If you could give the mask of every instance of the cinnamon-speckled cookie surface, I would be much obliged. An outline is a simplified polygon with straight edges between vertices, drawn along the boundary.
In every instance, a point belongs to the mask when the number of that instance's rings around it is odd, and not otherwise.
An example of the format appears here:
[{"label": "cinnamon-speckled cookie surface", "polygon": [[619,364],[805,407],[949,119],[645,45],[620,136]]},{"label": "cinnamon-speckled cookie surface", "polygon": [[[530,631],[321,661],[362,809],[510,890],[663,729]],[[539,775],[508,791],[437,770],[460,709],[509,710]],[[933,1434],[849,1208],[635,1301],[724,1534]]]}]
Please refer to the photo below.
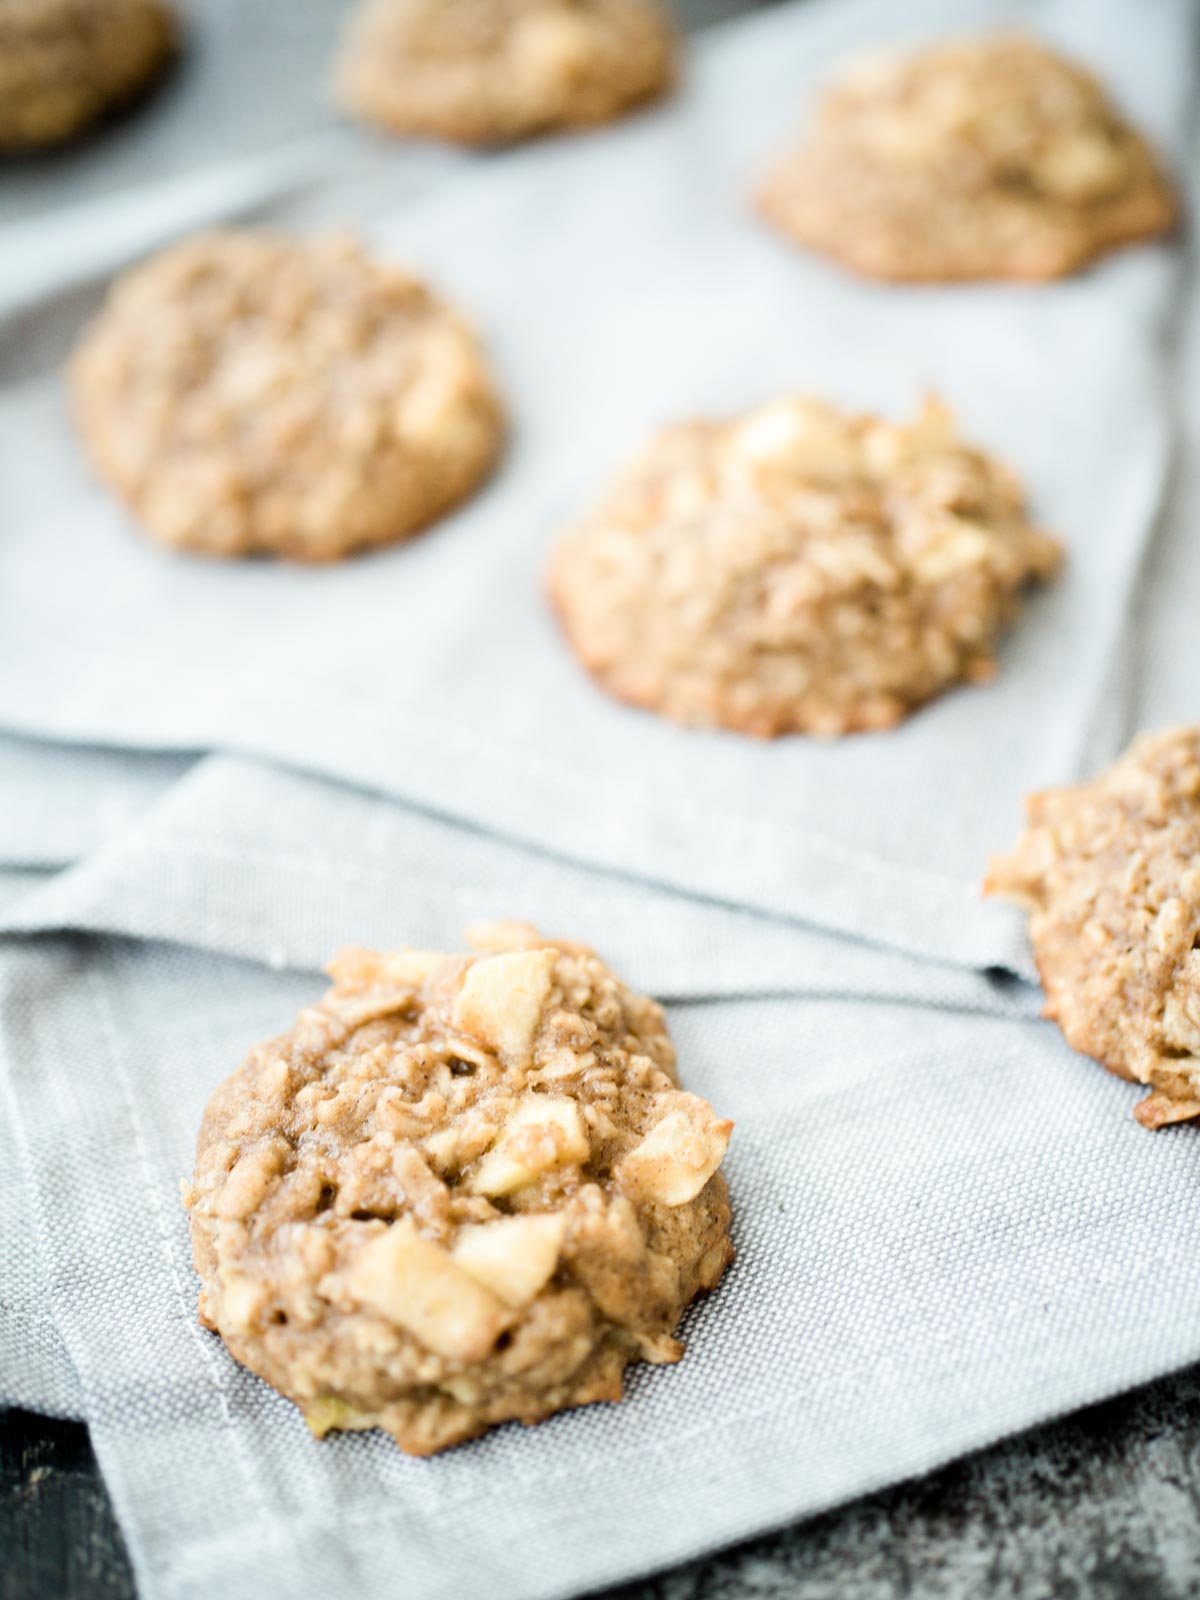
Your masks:
[{"label": "cinnamon-speckled cookie surface", "polygon": [[765,737],[791,732],[834,734],[888,727],[950,684],[992,675],[994,643],[1026,584],[1053,574],[1061,555],[1057,542],[1030,525],[1020,484],[1001,463],[960,440],[948,411],[931,401],[912,424],[896,425],[805,399],[782,399],[728,423],[696,422],[667,429],[636,459],[598,507],[566,536],[552,555],[550,596],[572,646],[596,678],[617,697],[693,726],[720,726]]},{"label": "cinnamon-speckled cookie surface", "polygon": [[1177,205],[1173,186],[1148,142],[1126,121],[1091,74],[1029,38],[1002,36],[941,44],[909,54],[884,55],[849,67],[822,93],[804,142],[775,165],[758,192],[761,209],[770,221],[805,246],[824,252],[864,274],[895,280],[1046,279],[1069,274],[1109,249],[1163,233],[1175,225]]},{"label": "cinnamon-speckled cookie surface", "polygon": [[336,92],[345,109],[394,133],[433,136],[470,144],[508,142],[550,130],[601,124],[666,91],[674,81],[677,41],[671,17],[659,0],[363,0],[347,30],[336,71]]},{"label": "cinnamon-speckled cookie surface", "polygon": [[1200,728],[1180,728],[1138,738],[1122,758],[1092,782],[1033,795],[1027,802],[1028,827],[1011,854],[992,860],[986,890],[1028,908],[1030,938],[1047,997],[1045,1014],[1057,1022],[1069,1044],[1118,1075],[1150,1087],[1152,1093],[1135,1108],[1138,1120],[1152,1127],[1200,1116]]},{"label": "cinnamon-speckled cookie surface", "polygon": [[196,237],[157,256],[120,279],[72,358],[71,383],[76,418],[89,455],[153,537],[170,546],[221,556],[270,554],[322,562],[406,538],[470,495],[490,470],[503,440],[503,414],[479,342],[463,318],[419,280],[343,238],[304,240],[273,234],[230,230]]},{"label": "cinnamon-speckled cookie surface", "polygon": [[204,1324],[220,1333],[233,1355],[300,1406],[315,1433],[381,1426],[409,1453],[430,1454],[509,1419],[532,1423],[569,1406],[621,1398],[623,1370],[630,1361],[675,1362],[684,1351],[673,1331],[691,1298],[716,1284],[731,1258],[727,1189],[718,1169],[732,1129],[698,1096],[681,1091],[661,1007],[627,989],[589,949],[545,940],[525,925],[500,924],[477,931],[475,954],[345,951],[330,966],[335,986],[287,1032],[259,1049],[212,1095],[199,1137],[195,1175],[186,1191]]},{"label": "cinnamon-speckled cookie surface", "polygon": [[21,151],[63,143],[111,110],[134,98],[162,72],[176,48],[177,32],[173,11],[158,0],[0,0],[0,151]]}]

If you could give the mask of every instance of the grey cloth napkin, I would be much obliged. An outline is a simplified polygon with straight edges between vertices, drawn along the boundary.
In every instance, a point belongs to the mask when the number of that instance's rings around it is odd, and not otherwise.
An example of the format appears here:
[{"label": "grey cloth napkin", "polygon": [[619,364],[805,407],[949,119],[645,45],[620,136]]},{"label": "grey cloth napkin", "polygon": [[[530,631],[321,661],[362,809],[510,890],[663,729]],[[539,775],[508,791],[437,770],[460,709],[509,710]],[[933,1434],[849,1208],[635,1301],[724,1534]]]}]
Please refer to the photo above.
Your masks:
[{"label": "grey cloth napkin", "polygon": [[200,762],[132,827],[0,914],[0,932],[23,934],[78,930],[173,942],[248,958],[273,969],[315,970],[346,942],[458,948],[467,924],[500,918],[532,920],[550,934],[582,939],[605,951],[618,947],[640,986],[670,998],[805,993],[897,1000],[1005,1015],[1031,1016],[1033,989],[1008,976],[924,961],[808,927],[573,865],[384,799],[234,758],[215,756]]},{"label": "grey cloth napkin", "polygon": [[[12,1104],[8,1095],[5,1075],[0,1071],[0,1408],[18,1406],[52,1416],[79,1418],[84,1414],[80,1384],[51,1312],[47,1274],[32,1219],[32,1186],[24,1170]],[[6,886],[6,874],[0,874],[0,895]]]},{"label": "grey cloth napkin", "polygon": [[[218,756],[196,766],[127,830],[8,910],[6,927],[31,932],[81,926],[140,938],[48,938],[0,956],[0,1061],[20,1109],[20,1150],[37,1179],[14,1228],[36,1223],[56,1324],[31,1305],[19,1356],[46,1409],[85,1410],[145,1596],[190,1596],[224,1581],[266,1595],[404,1584],[418,1600],[463,1589],[523,1597],[566,1593],[642,1572],[931,1467],[986,1441],[1197,1359],[1197,1282],[1185,1250],[1200,1158],[1191,1130],[1149,1137],[1128,1116],[1135,1092],[1068,1051],[1052,1028],[1028,1019],[1035,991],[557,862],[378,798]],[[686,997],[670,1016],[690,1083],[739,1120],[728,1168],[737,1205],[739,1261],[720,1293],[688,1318],[689,1357],[677,1371],[636,1373],[626,1405],[563,1418],[532,1434],[510,1429],[431,1464],[405,1461],[375,1435],[311,1442],[294,1412],[234,1365],[192,1322],[194,1284],[177,1196],[204,1096],[251,1042],[286,1024],[318,980],[271,967],[314,963],[342,939],[451,938],[461,920],[513,911],[593,937],[634,983]],[[1194,528],[1200,439],[1194,319],[1185,406],[1187,449],[1126,645],[1118,734],[1188,711],[1188,629],[1200,588]],[[149,937],[187,941],[211,953],[143,942]],[[252,966],[210,952],[221,948],[255,958]]]},{"label": "grey cloth napkin", "polygon": [[[10,914],[53,879],[54,873],[82,859],[123,832],[188,769],[190,759],[46,744],[0,736],[0,917]],[[80,1416],[82,1404],[77,1380],[49,1312],[44,1270],[30,1225],[29,1187],[17,1146],[11,1111],[0,1081],[0,1407],[9,1403],[57,1416]]]},{"label": "grey cloth napkin", "polygon": [[31,741],[0,735],[0,869],[57,869],[79,861],[122,832],[192,765],[188,757],[169,754],[131,755],[127,752]]},{"label": "grey cloth napkin", "polygon": [[[339,776],[579,860],[945,959],[978,965],[1018,960],[1016,923],[978,901],[978,866],[1029,788],[1071,776],[1106,749],[1109,668],[1163,487],[1168,440],[1162,324],[1172,299],[1172,252],[1157,247],[1128,252],[1059,287],[911,291],[868,287],[777,240],[750,215],[745,190],[756,169],[788,135],[818,77],[844,52],[889,38],[984,26],[1015,12],[982,0],[929,0],[917,9],[850,0],[781,10],[716,32],[698,47],[682,99],[606,134],[517,152],[396,202],[391,175],[319,187],[278,205],[282,220],[359,222],[380,248],[409,259],[459,298],[485,328],[515,419],[510,451],[497,480],[457,516],[410,546],[320,573],[269,565],[220,566],[166,556],[135,536],[111,497],[88,478],[67,425],[55,363],[87,308],[78,296],[21,312],[22,363],[0,358],[0,724],[44,736],[146,747],[228,748]],[[730,411],[778,391],[803,388],[901,413],[931,384],[947,395],[972,436],[1005,455],[1027,475],[1038,515],[1070,544],[1069,572],[1031,605],[1007,644],[996,684],[947,696],[892,734],[825,743],[684,732],[611,703],[586,680],[557,636],[539,591],[547,545],[651,426],[683,414]],[[1177,157],[1192,83],[1192,8],[1180,0],[1051,0],[1014,13],[1097,64],[1138,119]]]},{"label": "grey cloth napkin", "polygon": [[[736,1205],[737,1263],[719,1291],[687,1316],[688,1355],[676,1370],[636,1370],[625,1403],[560,1417],[532,1431],[510,1427],[430,1462],[407,1460],[377,1433],[314,1441],[294,1410],[241,1368],[195,1323],[195,1286],[178,1194],[206,1094],[252,1043],[283,1027],[318,988],[314,979],[168,946],[74,936],[11,946],[0,955],[4,1063],[18,1104],[22,1152],[36,1178],[33,1209],[57,1326],[77,1372],[95,1445],[146,1599],[210,1595],[218,1585],[266,1597],[319,1592],[333,1597],[403,1588],[414,1600],[481,1592],[523,1600],[575,1592],[652,1569],[834,1503],[1200,1357],[1200,1290],[1189,1243],[1198,1168],[1194,1138],[1147,1135],[1129,1116],[1132,1091],[1069,1051],[1049,1025],[886,1002],[777,996],[678,1003],[669,1012],[689,1085],[738,1121],[727,1169]],[[636,949],[617,940],[607,954],[637,982]]]},{"label": "grey cloth napkin", "polygon": [[[516,1598],[568,1593],[652,1568],[837,1502],[1198,1358],[1197,1281],[1186,1254],[1200,1158],[1190,1129],[1149,1137],[1128,1116],[1135,1093],[1067,1050],[1052,1027],[1029,1020],[1033,989],[902,957],[555,862],[381,800],[224,757],[197,766],[127,832],[8,911],[8,927],[113,929],[142,938],[44,938],[0,953],[0,1062],[19,1108],[20,1150],[36,1179],[20,1226],[35,1225],[61,1345],[27,1343],[28,1379],[51,1397],[60,1361],[70,1361],[60,1407],[85,1410],[145,1597],[202,1595],[223,1581],[268,1596],[404,1584],[417,1599],[479,1588]],[[459,921],[510,909],[588,933],[635,983],[691,997],[670,1008],[689,1082],[738,1119],[728,1170],[737,1205],[738,1264],[719,1294],[688,1318],[689,1356],[677,1371],[636,1373],[626,1405],[563,1418],[533,1433],[510,1429],[431,1464],[405,1461],[375,1435],[313,1443],[292,1410],[238,1368],[192,1323],[194,1284],[177,1196],[204,1096],[252,1042],[285,1025],[319,980],[270,966],[315,961],[342,938],[448,937]],[[1153,700],[1130,696],[1140,722],[1186,692],[1175,599],[1196,595],[1199,569],[1187,501],[1176,499],[1167,547],[1129,678],[1155,684]],[[256,964],[144,941],[150,935],[240,951]]]},{"label": "grey cloth napkin", "polygon": [[47,870],[36,868],[10,867],[0,865],[0,913],[7,911],[10,906],[25,898],[34,888],[41,887],[49,875]]},{"label": "grey cloth napkin", "polygon": [[[840,925],[827,894],[720,893],[701,871],[689,897],[662,888],[677,872],[633,851],[618,874],[588,870],[593,853],[483,812],[472,819],[547,847],[537,852],[458,822],[468,807],[413,808],[244,760],[215,756],[130,803],[129,825],[93,838],[86,860],[0,904],[0,1091],[1,1180],[15,1156],[32,1181],[20,1195],[0,1180],[0,1238],[20,1229],[31,1282],[40,1262],[58,1344],[31,1301],[25,1381],[87,1416],[145,1597],[207,1595],[221,1582],[263,1596],[403,1587],[416,1599],[469,1592],[532,1600],[629,1577],[929,1468],[992,1439],[1200,1358],[1199,1287],[1186,1254],[1199,1159],[1189,1130],[1149,1137],[1128,1116],[1135,1093],[1067,1050],[1022,982],[969,970],[999,951],[1014,970],[1028,970],[1016,922],[982,920],[934,942],[948,962],[915,961],[896,950],[926,948],[930,905],[912,885],[916,934],[884,918],[872,944],[828,935],[812,924]],[[466,919],[514,913],[595,941],[630,981],[664,994],[689,1084],[738,1120],[729,1162],[740,1259],[719,1292],[688,1316],[689,1355],[677,1370],[635,1372],[626,1404],[565,1416],[529,1433],[512,1427],[432,1462],[409,1462],[375,1434],[313,1442],[292,1409],[234,1364],[194,1322],[194,1286],[178,1194],[204,1098],[253,1042],[285,1026],[321,983],[307,968],[342,940],[450,939]],[[1134,589],[1143,528],[1109,574],[1123,595],[1101,611],[1122,656],[1105,669],[1085,650],[1088,722],[1062,763],[1093,762],[1134,723],[1189,713],[1189,621],[1200,593],[1194,462],[1174,485],[1169,533]],[[1080,281],[1094,301],[1056,294],[1066,331],[1115,319],[1144,373],[1166,287],[1112,290],[1159,276],[1161,264],[1141,255]],[[946,845],[959,873],[957,906],[973,905],[981,856],[1011,840],[1019,819],[1015,797]],[[838,53],[848,12],[817,10],[813,49]],[[967,291],[958,299],[984,317],[1020,298]],[[81,735],[82,679],[61,727],[38,730]],[[1148,36],[1181,13],[1158,5],[1138,11]],[[1154,49],[1138,29],[1125,36],[1129,59],[1150,60]],[[295,765],[355,772],[339,758],[293,755]],[[750,38],[762,23],[729,31],[712,58]],[[538,823],[553,799],[534,784],[525,795]],[[180,680],[181,719],[193,717],[197,688]],[[1052,725],[1061,709],[1054,687],[1037,704]],[[189,567],[202,592],[230,576]],[[0,1375],[16,1369],[0,1323]],[[760,898],[789,916],[756,914]]]}]

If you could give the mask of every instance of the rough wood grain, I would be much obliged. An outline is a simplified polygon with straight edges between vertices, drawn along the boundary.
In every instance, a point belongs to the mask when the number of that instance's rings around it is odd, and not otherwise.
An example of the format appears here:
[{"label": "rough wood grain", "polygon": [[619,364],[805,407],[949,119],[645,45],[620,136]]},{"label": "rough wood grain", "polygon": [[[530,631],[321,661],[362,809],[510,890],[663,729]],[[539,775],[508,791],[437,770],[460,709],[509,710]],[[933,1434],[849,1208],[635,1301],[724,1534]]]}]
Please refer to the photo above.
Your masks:
[{"label": "rough wood grain", "polygon": [[[893,1600],[899,1597],[1098,1597],[1102,1600],[1180,1600],[1200,1592],[1200,1368],[1001,1445],[922,1480],[655,1578],[606,1593],[608,1600]],[[0,1418],[0,1600],[63,1596],[73,1600],[133,1600],[133,1579],[83,1427],[12,1412]]]},{"label": "rough wood grain", "polygon": [[134,1588],[127,1557],[84,1426],[12,1410],[0,1414],[0,1600],[47,1600],[51,1597],[68,1597],[72,1600],[131,1600]]}]

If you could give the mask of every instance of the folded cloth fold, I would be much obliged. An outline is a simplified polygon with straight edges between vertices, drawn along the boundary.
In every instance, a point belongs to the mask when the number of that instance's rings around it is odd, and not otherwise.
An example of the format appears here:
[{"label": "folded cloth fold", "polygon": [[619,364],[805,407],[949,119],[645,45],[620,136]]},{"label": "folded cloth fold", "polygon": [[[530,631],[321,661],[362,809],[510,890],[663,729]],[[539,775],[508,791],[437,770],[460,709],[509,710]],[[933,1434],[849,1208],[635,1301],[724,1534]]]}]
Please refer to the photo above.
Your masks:
[{"label": "folded cloth fold", "polygon": [[[1039,1004],[1035,989],[1009,975],[913,959],[893,950],[621,876],[589,870],[381,797],[233,757],[213,756],[199,762],[132,825],[71,870],[59,873],[0,915],[0,932],[27,934],[75,929],[177,943],[253,960],[273,969],[317,970],[344,943],[457,949],[466,925],[500,919],[533,921],[549,934],[590,942],[620,965],[633,984],[663,997],[696,999],[773,994],[859,997],[1029,1017]],[[1017,954],[1011,964],[1033,977],[1028,957]],[[1013,914],[1014,950],[1023,936]]]}]

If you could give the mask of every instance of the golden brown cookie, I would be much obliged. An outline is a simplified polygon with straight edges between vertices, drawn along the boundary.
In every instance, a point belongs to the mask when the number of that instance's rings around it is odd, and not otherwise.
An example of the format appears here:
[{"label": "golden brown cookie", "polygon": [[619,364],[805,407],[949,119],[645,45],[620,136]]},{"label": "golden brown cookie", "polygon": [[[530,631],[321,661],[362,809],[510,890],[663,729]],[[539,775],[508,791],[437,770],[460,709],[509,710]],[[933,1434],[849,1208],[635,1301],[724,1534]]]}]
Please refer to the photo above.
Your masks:
[{"label": "golden brown cookie", "polygon": [[345,951],[330,966],[335,986],[285,1034],[260,1048],[213,1094],[200,1131],[194,1180],[185,1186],[204,1325],[219,1332],[233,1355],[301,1407],[314,1432],[381,1427],[409,1453],[427,1455],[514,1418],[531,1424],[567,1407],[622,1397],[622,1372],[632,1360],[673,1363],[684,1351],[673,1331],[690,1300],[716,1284],[731,1258],[727,1189],[718,1169],[732,1129],[701,1099],[680,1089],[661,1007],[628,989],[584,946],[546,941],[525,925],[503,924],[477,930],[475,954]]},{"label": "golden brown cookie", "polygon": [[65,142],[106,113],[136,97],[160,75],[176,49],[177,30],[173,11],[159,0],[0,0],[0,151],[21,151]]},{"label": "golden brown cookie", "polygon": [[910,54],[878,57],[847,69],[821,96],[805,141],[771,170],[757,197],[764,216],[795,240],[867,275],[891,280],[1047,279],[1070,274],[1109,249],[1168,232],[1178,219],[1174,186],[1147,141],[1127,123],[1091,74],[1029,38],[1002,36],[942,44]]},{"label": "golden brown cookie", "polygon": [[503,416],[479,343],[461,316],[416,279],[342,239],[306,241],[268,234],[229,231],[200,236],[164,253],[120,280],[72,359],[71,382],[78,426],[92,459],[157,540],[219,557],[267,553],[315,563],[404,539],[471,494],[492,467],[502,442]]},{"label": "golden brown cookie", "polygon": [[1200,728],[1180,728],[1138,738],[1120,760],[1091,782],[1032,795],[1026,803],[1028,826],[1010,855],[992,860],[984,888],[1028,909],[1030,938],[1046,994],[1045,1014],[1057,1022],[1069,1044],[1119,1076],[1149,1086],[1152,1093],[1134,1109],[1138,1120],[1149,1128],[1200,1116]]},{"label": "golden brown cookie", "polygon": [[468,144],[506,143],[543,132],[606,123],[672,87],[676,72],[677,38],[668,11],[658,0],[362,0],[347,30],[336,71],[336,95],[346,110],[393,133],[436,137]]},{"label": "golden brown cookie", "polygon": [[931,401],[911,425],[895,425],[805,399],[781,399],[728,423],[694,422],[665,430],[630,466],[601,504],[562,541],[551,560],[549,591],[567,636],[585,665],[613,695],[693,726],[720,726],[765,737],[791,732],[831,735],[885,728],[956,681],[985,679],[994,672],[992,649],[1025,584],[1051,576],[1061,559],[1058,543],[1030,525],[1020,484],[1007,468],[959,439],[948,411]]}]

